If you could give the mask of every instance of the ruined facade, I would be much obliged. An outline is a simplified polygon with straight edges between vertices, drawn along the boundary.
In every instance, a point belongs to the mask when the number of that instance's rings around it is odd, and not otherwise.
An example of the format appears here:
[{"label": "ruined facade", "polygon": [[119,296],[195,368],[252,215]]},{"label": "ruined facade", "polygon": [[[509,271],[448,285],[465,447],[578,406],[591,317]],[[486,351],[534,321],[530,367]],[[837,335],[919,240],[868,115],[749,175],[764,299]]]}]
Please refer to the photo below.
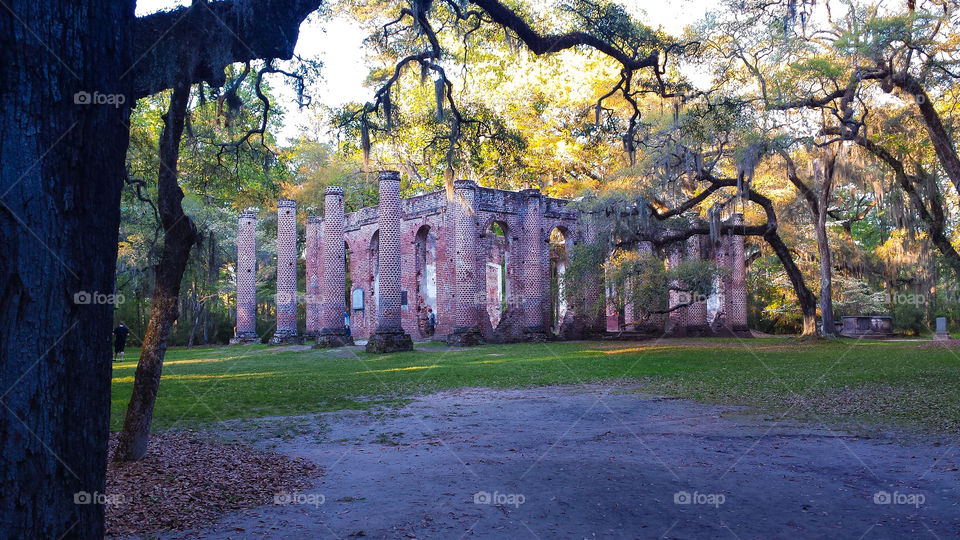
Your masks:
[{"label": "ruined facade", "polygon": [[[380,205],[344,215],[342,187],[329,186],[324,193],[324,218],[309,217],[306,226],[305,337],[316,338],[318,347],[344,345],[355,339],[368,339],[368,350],[382,352],[410,349],[412,340],[441,339],[460,346],[491,342],[539,341],[555,337],[579,339],[625,328],[675,335],[725,335],[747,332],[743,237],[727,234],[715,249],[700,235],[670,247],[665,255],[666,264],[677,264],[684,258],[713,257],[719,265],[727,267],[710,308],[706,298],[664,316],[649,317],[640,328],[634,328],[632,308],[612,315],[568,304],[563,286],[569,250],[593,234],[580,215],[566,207],[569,201],[547,197],[537,190],[507,191],[481,187],[469,180],[456,181],[452,189],[399,199],[399,173],[388,171],[380,173]],[[295,202],[281,199],[278,209],[277,331],[271,341],[278,343],[303,340],[296,327],[297,285]],[[237,342],[254,335],[255,284],[253,264],[255,215],[245,211],[239,219],[237,283],[238,289]],[[600,268],[578,301],[585,305],[602,305],[605,286]],[[678,294],[670,293],[671,305],[688,302]],[[742,215],[734,214],[730,224],[742,223]],[[641,243],[638,249],[652,251],[651,243]]]}]

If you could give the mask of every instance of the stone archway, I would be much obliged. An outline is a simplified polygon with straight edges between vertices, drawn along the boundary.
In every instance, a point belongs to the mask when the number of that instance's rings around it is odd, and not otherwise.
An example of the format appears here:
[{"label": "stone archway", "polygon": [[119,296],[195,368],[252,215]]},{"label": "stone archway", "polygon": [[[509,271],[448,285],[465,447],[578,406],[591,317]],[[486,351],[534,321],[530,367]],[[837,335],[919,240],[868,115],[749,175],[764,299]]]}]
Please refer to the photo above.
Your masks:
[{"label": "stone archway", "polygon": [[512,289],[509,277],[512,270],[512,265],[507,224],[502,221],[492,220],[484,232],[484,236],[488,240],[484,259],[486,280],[484,289],[485,303],[485,312],[494,331],[498,327],[508,307]]},{"label": "stone archway", "polygon": [[416,275],[414,304],[416,311],[417,330],[421,336],[428,337],[432,335],[429,323],[431,312],[436,318],[437,310],[437,238],[429,225],[423,225],[418,230],[414,238],[415,250],[415,267]]},{"label": "stone archway", "polygon": [[[344,322],[345,326],[352,327],[355,320],[354,313],[355,306],[352,294],[354,283],[353,269],[351,263],[351,255],[352,251],[348,242],[344,240],[344,288],[346,316]],[[362,299],[359,306],[362,308]]]},{"label": "stone archway", "polygon": [[[379,229],[372,234],[369,244],[368,257],[368,270],[369,274],[367,277],[370,289],[369,298],[370,296],[368,313],[373,313],[373,311],[379,307],[378,301],[379,297]],[[374,324],[374,317],[369,317],[370,324]]]},{"label": "stone archway", "polygon": [[565,276],[569,263],[569,256],[571,244],[570,233],[565,227],[559,226],[552,229],[549,236],[550,254],[550,327],[553,334],[558,336],[570,310],[567,301]]}]

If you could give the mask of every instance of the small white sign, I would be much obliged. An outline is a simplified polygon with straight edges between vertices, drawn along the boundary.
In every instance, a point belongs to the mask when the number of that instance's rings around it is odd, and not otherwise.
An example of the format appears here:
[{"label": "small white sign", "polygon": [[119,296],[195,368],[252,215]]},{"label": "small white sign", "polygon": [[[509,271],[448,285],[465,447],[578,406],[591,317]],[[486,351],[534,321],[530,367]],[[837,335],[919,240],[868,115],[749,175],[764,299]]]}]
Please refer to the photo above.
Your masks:
[{"label": "small white sign", "polygon": [[362,288],[358,288],[354,289],[352,297],[352,306],[354,310],[364,310],[364,293]]}]

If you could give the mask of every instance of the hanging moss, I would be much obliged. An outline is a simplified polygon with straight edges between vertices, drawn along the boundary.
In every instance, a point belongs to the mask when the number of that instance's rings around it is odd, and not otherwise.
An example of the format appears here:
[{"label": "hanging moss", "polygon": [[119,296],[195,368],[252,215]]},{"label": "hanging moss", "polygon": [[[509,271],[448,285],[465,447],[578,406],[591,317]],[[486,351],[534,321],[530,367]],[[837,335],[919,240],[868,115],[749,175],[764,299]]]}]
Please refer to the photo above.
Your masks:
[{"label": "hanging moss", "polygon": [[392,125],[393,109],[392,105],[391,94],[389,90],[384,94],[382,103],[383,109],[383,114],[385,118],[386,124],[386,129],[389,134],[392,130]]},{"label": "hanging moss", "polygon": [[443,105],[444,95],[444,81],[442,77],[435,80],[435,94],[437,118],[438,122],[443,122],[444,118],[444,109]]}]

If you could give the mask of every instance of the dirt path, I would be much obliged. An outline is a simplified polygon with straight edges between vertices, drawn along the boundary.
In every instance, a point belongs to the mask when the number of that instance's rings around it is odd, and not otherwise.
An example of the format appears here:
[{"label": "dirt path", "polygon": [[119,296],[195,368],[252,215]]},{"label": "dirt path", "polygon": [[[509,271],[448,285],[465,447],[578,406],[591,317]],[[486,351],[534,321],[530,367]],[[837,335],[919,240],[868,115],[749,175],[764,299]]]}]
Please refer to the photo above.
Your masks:
[{"label": "dirt path", "polygon": [[[344,412],[320,415],[309,421],[326,429],[322,443],[313,434],[258,442],[293,456],[303,456],[326,468],[327,473],[311,490],[280,497],[293,503],[264,506],[224,518],[213,527],[185,535],[215,538],[345,538],[359,536],[382,538],[835,538],[954,537],[960,533],[960,452],[953,441],[905,439],[891,435],[864,439],[808,425],[788,425],[741,415],[736,409],[669,399],[644,398],[623,388],[585,386],[508,391],[472,390],[428,395],[399,410],[386,412]],[[486,505],[484,491],[499,503]]]}]

